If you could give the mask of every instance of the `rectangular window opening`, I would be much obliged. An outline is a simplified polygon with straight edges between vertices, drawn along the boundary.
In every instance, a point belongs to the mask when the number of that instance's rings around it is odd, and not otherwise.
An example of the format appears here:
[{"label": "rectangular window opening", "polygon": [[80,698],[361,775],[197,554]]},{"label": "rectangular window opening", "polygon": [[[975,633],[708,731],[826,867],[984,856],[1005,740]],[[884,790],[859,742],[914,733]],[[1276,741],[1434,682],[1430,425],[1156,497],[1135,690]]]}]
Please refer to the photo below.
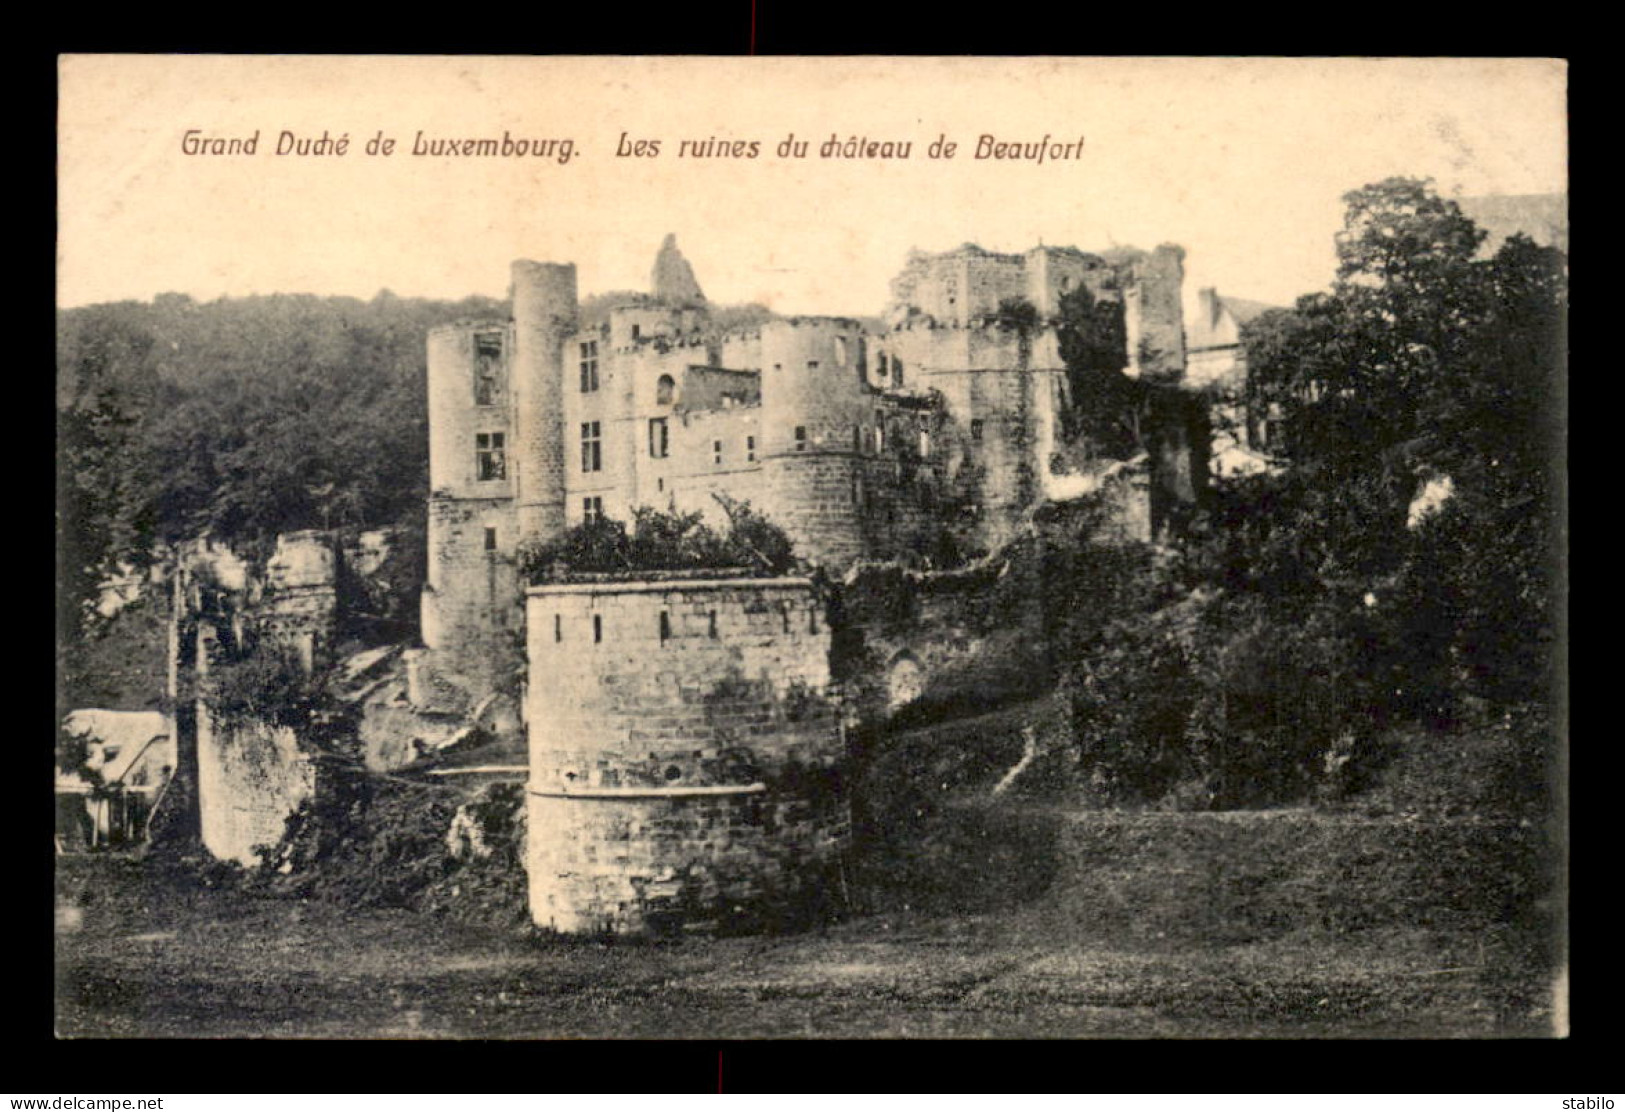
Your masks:
[{"label": "rectangular window opening", "polygon": [[594,643],[602,643],[602,615],[595,614],[593,617],[593,637]]},{"label": "rectangular window opening", "polygon": [[711,639],[718,639],[717,610],[710,610],[708,617],[708,634]]},{"label": "rectangular window opening", "polygon": [[659,632],[660,640],[663,644],[671,639],[671,626],[669,612],[661,611],[659,617]]},{"label": "rectangular window opening", "polygon": [[719,465],[723,462],[722,453],[722,441],[718,440],[713,440],[713,447],[714,464]]},{"label": "rectangular window opening", "polygon": [[795,451],[805,451],[807,443],[807,432],[805,426],[796,426],[794,431]]},{"label": "rectangular window opening", "polygon": [[595,340],[580,343],[580,392],[585,393],[596,392],[599,388],[598,353],[598,344]]},{"label": "rectangular window opening", "polygon": [[581,423],[581,451],[582,469],[584,473],[597,472],[602,469],[600,422],[594,421]]},{"label": "rectangular window opening", "polygon": [[667,418],[652,418],[649,422],[649,449],[651,458],[660,459],[667,458],[669,450],[669,430]]},{"label": "rectangular window opening", "polygon": [[497,530],[493,527],[486,527],[484,530],[484,549],[488,552],[497,550]]},{"label": "rectangular window opening", "polygon": [[476,405],[487,406],[502,404],[503,398],[502,337],[500,333],[480,333],[474,337],[475,355],[474,385]]},{"label": "rectangular window opening", "polygon": [[505,457],[505,434],[500,432],[476,433],[476,481],[497,481],[506,478]]},{"label": "rectangular window opening", "polygon": [[755,449],[756,445],[754,436],[748,436],[746,439],[747,455],[747,462],[754,462],[756,459]]},{"label": "rectangular window opening", "polygon": [[554,619],[554,638],[555,642],[562,642],[562,616],[555,612]]}]

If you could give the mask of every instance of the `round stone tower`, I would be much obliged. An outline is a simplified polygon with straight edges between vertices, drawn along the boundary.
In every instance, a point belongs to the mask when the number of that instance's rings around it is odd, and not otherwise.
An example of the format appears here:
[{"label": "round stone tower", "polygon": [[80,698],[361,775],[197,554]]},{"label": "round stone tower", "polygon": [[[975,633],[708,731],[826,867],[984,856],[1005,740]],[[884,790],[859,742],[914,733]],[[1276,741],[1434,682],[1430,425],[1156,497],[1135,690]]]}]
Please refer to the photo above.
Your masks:
[{"label": "round stone tower", "polygon": [[807,921],[840,905],[842,859],[850,837],[841,713],[829,673],[830,632],[820,598],[807,579],[674,579],[647,581],[610,580],[531,587],[527,599],[529,769],[526,865],[532,916],[538,925],[565,933],[628,933]]},{"label": "round stone tower", "polygon": [[797,318],[764,324],[761,342],[763,468],[766,493],[764,510],[794,538],[799,553],[815,562],[838,568],[865,554],[860,512],[863,430],[873,423],[873,401],[865,380],[865,338],[858,322],[839,318]]},{"label": "round stone tower", "polygon": [[533,537],[548,540],[560,534],[566,526],[565,503],[566,430],[563,426],[563,391],[564,345],[578,330],[577,278],[574,265],[517,260],[512,264],[514,429],[517,525],[520,538]]}]

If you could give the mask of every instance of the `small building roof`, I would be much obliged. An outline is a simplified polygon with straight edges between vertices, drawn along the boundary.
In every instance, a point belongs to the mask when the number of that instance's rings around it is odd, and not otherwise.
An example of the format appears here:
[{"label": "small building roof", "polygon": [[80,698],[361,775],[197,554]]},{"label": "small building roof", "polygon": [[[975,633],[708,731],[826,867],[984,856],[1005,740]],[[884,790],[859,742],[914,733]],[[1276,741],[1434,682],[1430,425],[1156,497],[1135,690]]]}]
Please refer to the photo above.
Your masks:
[{"label": "small building roof", "polygon": [[1254,319],[1267,311],[1281,307],[1253,300],[1225,296],[1221,296],[1220,300],[1222,304],[1235,318],[1239,323],[1244,324]]}]

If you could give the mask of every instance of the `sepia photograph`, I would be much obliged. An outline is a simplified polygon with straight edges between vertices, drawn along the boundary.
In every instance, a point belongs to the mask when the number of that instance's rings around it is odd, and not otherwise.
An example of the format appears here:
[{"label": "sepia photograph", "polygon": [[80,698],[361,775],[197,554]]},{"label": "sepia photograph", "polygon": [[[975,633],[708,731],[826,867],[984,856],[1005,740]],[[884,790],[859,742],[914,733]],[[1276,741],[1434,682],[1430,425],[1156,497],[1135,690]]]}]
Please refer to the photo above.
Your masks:
[{"label": "sepia photograph", "polygon": [[54,1029],[58,1039],[782,1040],[819,1039],[1550,1039],[1568,1036],[1567,589],[1568,65],[1553,58],[1345,58],[317,56],[64,54],[57,63]]}]

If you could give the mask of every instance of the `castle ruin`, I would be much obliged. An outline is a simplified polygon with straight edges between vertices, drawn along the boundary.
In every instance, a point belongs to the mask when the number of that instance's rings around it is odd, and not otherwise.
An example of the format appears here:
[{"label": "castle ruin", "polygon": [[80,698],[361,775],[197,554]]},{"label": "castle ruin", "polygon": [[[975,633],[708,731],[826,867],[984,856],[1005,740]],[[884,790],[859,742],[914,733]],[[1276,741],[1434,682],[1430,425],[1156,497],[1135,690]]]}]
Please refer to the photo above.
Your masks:
[{"label": "castle ruin", "polygon": [[[598,577],[525,588],[518,571],[522,544],[554,541],[571,527],[603,518],[628,520],[639,507],[717,517],[729,502],[745,502],[787,532],[803,560],[837,577],[863,561],[916,561],[921,553],[989,554],[1015,537],[1036,506],[1079,486],[1077,474],[1062,474],[1061,417],[1071,402],[1057,329],[1062,297],[1079,288],[1122,308],[1129,374],[1174,384],[1184,373],[1181,248],[1101,256],[1063,247],[1000,255],[974,246],[908,258],[882,323],[838,317],[777,318],[730,331],[719,328],[691,267],[668,236],[654,264],[650,293],[610,305],[600,319],[583,320],[574,265],[516,261],[512,267],[512,319],[454,322],[428,335],[430,491],[421,650],[408,659],[413,704],[465,711],[519,680],[528,754],[526,863],[533,921],[563,932],[628,932],[810,905],[834,889],[848,841],[843,705],[830,668],[831,630],[813,580],[675,576]],[[900,651],[892,665],[899,691],[922,682],[902,676],[917,656]],[[1125,514],[1147,535],[1151,514]]]},{"label": "castle ruin", "polygon": [[[1176,383],[1184,371],[1181,248],[1097,255],[1058,246],[1000,255],[969,244],[937,256],[914,253],[894,283],[883,324],[833,316],[776,319],[733,331],[720,331],[691,268],[668,236],[653,267],[651,294],[611,306],[601,321],[582,322],[574,265],[516,261],[512,268],[512,320],[465,321],[437,328],[428,335],[430,451],[429,560],[421,613],[425,651],[415,662],[415,703],[471,701],[513,679],[523,618],[517,560],[521,540],[552,541],[572,526],[603,517],[627,521],[637,507],[719,516],[718,496],[747,503],[787,532],[802,557],[837,574],[861,560],[913,559],[930,552],[986,553],[1010,539],[1031,509],[1077,476],[1056,475],[1061,415],[1070,402],[1055,320],[1062,296],[1079,287],[1123,307],[1130,373]],[[1005,309],[1022,300],[1035,310],[1034,320],[1012,322]]]}]

